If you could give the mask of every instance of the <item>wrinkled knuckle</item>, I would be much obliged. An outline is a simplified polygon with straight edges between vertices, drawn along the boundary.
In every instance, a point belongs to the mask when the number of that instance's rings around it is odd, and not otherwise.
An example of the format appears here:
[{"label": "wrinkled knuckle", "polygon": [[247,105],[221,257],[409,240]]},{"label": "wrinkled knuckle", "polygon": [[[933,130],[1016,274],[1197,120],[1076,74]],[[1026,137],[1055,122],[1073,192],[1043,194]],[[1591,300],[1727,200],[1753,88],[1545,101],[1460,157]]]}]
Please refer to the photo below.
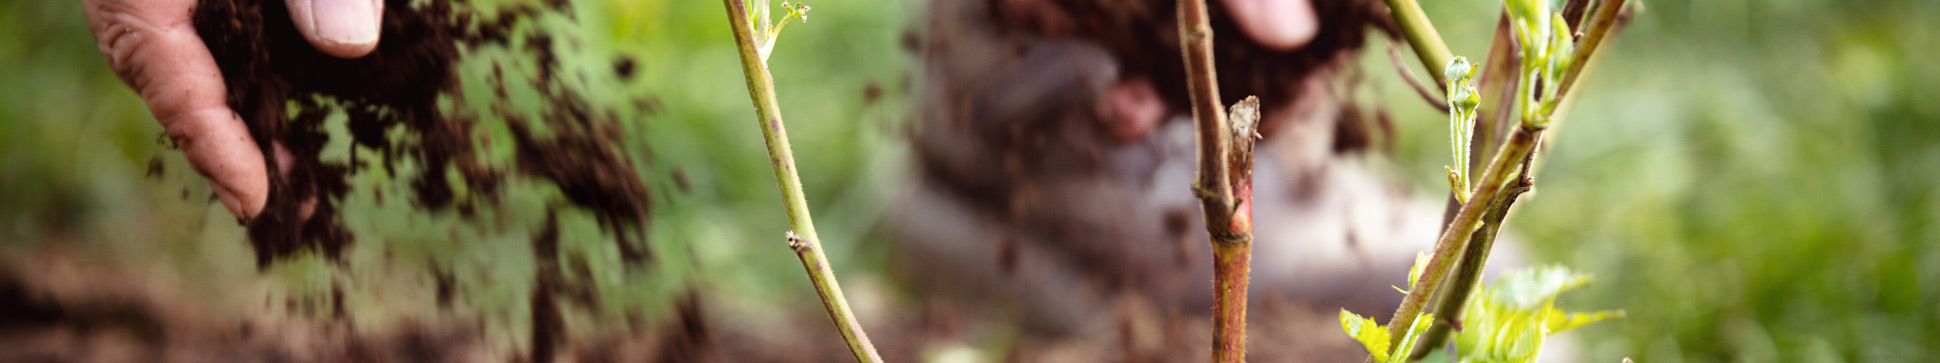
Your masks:
[{"label": "wrinkled knuckle", "polygon": [[132,74],[137,70],[136,59],[143,51],[149,39],[155,36],[153,28],[136,17],[124,12],[104,14],[95,27],[99,49],[106,58],[108,65],[126,81],[133,82]]}]

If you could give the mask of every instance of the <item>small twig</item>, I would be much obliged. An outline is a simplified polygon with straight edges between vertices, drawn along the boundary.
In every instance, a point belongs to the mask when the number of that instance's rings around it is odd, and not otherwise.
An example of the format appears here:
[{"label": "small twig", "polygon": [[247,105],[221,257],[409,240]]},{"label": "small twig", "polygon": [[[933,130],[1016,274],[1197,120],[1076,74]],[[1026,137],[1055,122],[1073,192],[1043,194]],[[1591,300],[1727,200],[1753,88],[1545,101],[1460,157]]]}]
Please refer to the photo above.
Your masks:
[{"label": "small twig", "polygon": [[1214,329],[1212,361],[1218,363],[1243,362],[1245,351],[1246,310],[1251,250],[1251,159],[1254,131],[1258,118],[1258,99],[1250,97],[1232,108],[1233,123],[1230,127],[1219,98],[1212,54],[1212,32],[1204,0],[1179,1],[1177,12],[1191,108],[1196,128],[1199,154],[1197,178],[1192,190],[1200,200],[1214,253],[1215,295]]},{"label": "small twig", "polygon": [[1574,32],[1579,30],[1585,15],[1589,9],[1594,0],[1569,0],[1564,6],[1560,13],[1564,19],[1569,23],[1567,28]]},{"label": "small twig", "polygon": [[1567,99],[1572,92],[1578,81],[1599,49],[1608,35],[1618,28],[1619,19],[1628,4],[1626,0],[1605,0],[1598,3],[1590,16],[1584,36],[1577,41],[1578,46],[1571,61],[1574,66],[1567,70],[1563,78],[1558,96]]},{"label": "small twig", "polygon": [[749,92],[758,116],[757,121],[762,131],[790,223],[790,230],[787,235],[788,246],[794,251],[804,267],[828,314],[858,362],[881,362],[882,360],[851,311],[824,253],[810,215],[780,112],[771,74],[755,38],[756,30],[750,20],[744,0],[724,0],[740,57]]},{"label": "small twig", "polygon": [[1521,52],[1512,33],[1509,15],[1505,12],[1500,12],[1491,47],[1484,64],[1480,84],[1482,99],[1476,122],[1474,138],[1471,144],[1471,166],[1475,167],[1469,173],[1479,173],[1483,163],[1493,157],[1492,153],[1500,144],[1513,121],[1516,84],[1521,81],[1519,56]]},{"label": "small twig", "polygon": [[1385,44],[1392,64],[1403,80],[1420,96],[1430,105],[1442,113],[1449,113],[1450,109],[1445,100],[1420,82],[1406,66],[1401,59],[1398,49],[1391,40]]},{"label": "small twig", "polygon": [[1419,60],[1437,85],[1445,85],[1448,80],[1438,70],[1455,57],[1415,0],[1384,0],[1390,11],[1391,17],[1415,52]]}]

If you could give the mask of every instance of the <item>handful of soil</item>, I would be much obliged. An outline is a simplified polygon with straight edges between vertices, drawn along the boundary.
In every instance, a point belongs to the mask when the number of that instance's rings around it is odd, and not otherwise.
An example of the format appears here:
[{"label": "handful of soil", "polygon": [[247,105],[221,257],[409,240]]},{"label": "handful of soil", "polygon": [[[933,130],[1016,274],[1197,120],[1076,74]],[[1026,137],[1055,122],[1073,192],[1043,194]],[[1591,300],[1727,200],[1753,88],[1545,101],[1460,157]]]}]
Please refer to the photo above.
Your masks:
[{"label": "handful of soil", "polygon": [[[389,175],[409,180],[413,208],[431,212],[457,211],[469,216],[476,208],[496,204],[502,183],[509,174],[552,181],[571,203],[593,212],[607,229],[614,230],[624,258],[632,262],[645,256],[629,236],[638,235],[648,219],[648,193],[629,157],[619,150],[616,113],[598,109],[556,78],[558,64],[550,36],[541,31],[515,42],[511,30],[518,23],[548,13],[570,13],[570,2],[549,0],[541,7],[520,4],[488,15],[449,0],[387,0],[379,45],[368,57],[341,59],[317,51],[296,31],[283,0],[203,0],[195,11],[195,27],[219,65],[228,90],[228,103],[244,120],[266,156],[286,152],[288,157],[269,157],[270,193],[265,212],[245,223],[260,266],[308,249],[334,261],[355,238],[342,222],[341,202],[352,189],[348,178],[380,164]],[[537,132],[524,116],[498,115],[509,124],[517,156],[515,174],[483,160],[476,149],[484,144],[474,129],[480,119],[458,94],[457,63],[471,50],[493,46],[523,51],[535,58],[540,72],[530,82],[553,108],[540,113],[546,133]],[[325,129],[326,117],[342,112],[353,144],[348,161],[324,160],[321,155],[331,136]],[[503,72],[495,72],[491,85],[496,88],[494,106],[508,105]],[[411,161],[418,170],[411,175],[397,175],[398,161]],[[454,188],[453,170],[464,195]]]}]

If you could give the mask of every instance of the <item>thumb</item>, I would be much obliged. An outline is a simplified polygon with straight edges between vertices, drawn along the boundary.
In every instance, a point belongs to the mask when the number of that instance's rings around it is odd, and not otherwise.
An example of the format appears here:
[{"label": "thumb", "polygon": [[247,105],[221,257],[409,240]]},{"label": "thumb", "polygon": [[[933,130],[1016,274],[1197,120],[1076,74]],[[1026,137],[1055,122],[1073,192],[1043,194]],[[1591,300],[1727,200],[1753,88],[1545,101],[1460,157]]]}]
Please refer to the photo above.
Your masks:
[{"label": "thumb", "polygon": [[343,58],[355,58],[364,56],[375,49],[381,32],[383,0],[286,0],[293,22],[301,34],[315,47],[324,53]]},{"label": "thumb", "polygon": [[1226,9],[1246,34],[1254,41],[1270,49],[1281,51],[1292,51],[1303,47],[1313,40],[1317,34],[1320,25],[1310,0],[1226,0]]},{"label": "thumb", "polygon": [[251,218],[263,210],[268,197],[268,182],[264,158],[244,123],[226,104],[226,88],[217,65],[186,17],[195,0],[152,0],[146,1],[86,0],[87,14],[101,51],[107,58],[108,64],[122,79],[139,93],[152,113],[195,168],[209,179],[217,196],[227,209],[241,219]]}]

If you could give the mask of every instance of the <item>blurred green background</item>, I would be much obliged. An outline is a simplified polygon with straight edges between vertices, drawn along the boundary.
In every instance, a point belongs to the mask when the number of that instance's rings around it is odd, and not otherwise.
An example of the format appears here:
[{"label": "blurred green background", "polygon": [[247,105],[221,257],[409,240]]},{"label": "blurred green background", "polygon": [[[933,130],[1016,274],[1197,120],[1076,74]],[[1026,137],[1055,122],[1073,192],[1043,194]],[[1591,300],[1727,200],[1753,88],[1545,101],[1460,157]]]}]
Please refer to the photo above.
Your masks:
[{"label": "blurred green background", "polygon": [[[1573,114],[1553,133],[1536,189],[1508,225],[1538,258],[1592,272],[1599,282],[1567,296],[1562,305],[1578,309],[1625,308],[1630,317],[1574,332],[1592,361],[1695,362],[1752,361],[1868,362],[1927,361],[1940,351],[1940,133],[1940,1],[1655,0],[1607,50]],[[243,307],[264,293],[306,296],[346,283],[361,319],[380,320],[412,310],[410,297],[434,268],[457,271],[461,291],[477,311],[523,310],[532,275],[527,239],[554,190],[535,183],[516,184],[503,217],[474,220],[412,212],[403,202],[376,203],[366,191],[351,198],[348,221],[361,234],[344,268],[306,257],[258,273],[240,230],[178,155],[157,141],[161,132],[136,96],[107,71],[75,1],[13,1],[0,4],[0,202],[0,251],[17,258],[49,250],[72,251],[176,281],[194,293]],[[594,80],[580,85],[610,103],[651,96],[658,108],[626,113],[628,146],[653,189],[655,264],[643,270],[621,269],[589,217],[567,213],[567,248],[587,257],[612,313],[662,310],[667,296],[693,284],[734,298],[716,300],[762,312],[764,305],[800,306],[814,296],[782,240],[785,223],[719,3],[706,1],[612,0],[579,3],[576,23],[551,22],[583,39],[565,63],[582,71],[609,67],[618,54],[638,58],[639,76],[635,81]],[[914,60],[897,41],[922,6],[909,2],[815,1],[814,22],[790,25],[771,62],[817,224],[851,294],[893,295],[876,222],[909,164],[897,131],[910,106],[903,95]],[[1384,54],[1368,51],[1361,62],[1377,101],[1394,112],[1401,130],[1395,169],[1428,193],[1440,188],[1446,150],[1444,122],[1393,78]],[[1481,56],[1498,6],[1491,1],[1423,2],[1457,55]],[[409,195],[382,175],[363,175],[357,188]],[[515,336],[523,319],[496,319]],[[152,159],[163,165],[162,177],[145,177]],[[887,95],[870,103],[871,86]]]}]

